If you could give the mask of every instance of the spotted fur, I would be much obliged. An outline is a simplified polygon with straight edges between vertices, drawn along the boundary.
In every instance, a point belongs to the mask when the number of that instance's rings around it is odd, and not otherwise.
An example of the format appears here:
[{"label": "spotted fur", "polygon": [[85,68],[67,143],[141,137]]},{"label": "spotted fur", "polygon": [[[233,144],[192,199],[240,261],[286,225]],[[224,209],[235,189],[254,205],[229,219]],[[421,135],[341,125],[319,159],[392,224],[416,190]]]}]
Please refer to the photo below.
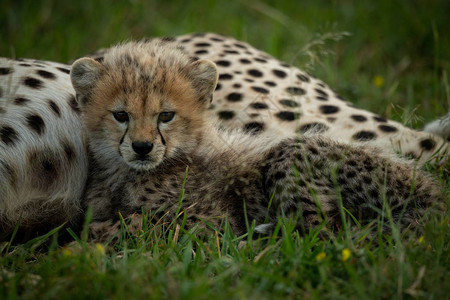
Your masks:
[{"label": "spotted fur", "polygon": [[173,219],[179,210],[180,188],[185,186],[181,209],[187,216],[187,227],[205,220],[218,227],[226,218],[236,234],[246,233],[245,212],[250,221],[255,220],[259,230],[269,230],[281,216],[298,216],[298,228],[306,231],[325,219],[331,224],[341,224],[339,201],[363,224],[378,218],[385,207],[391,207],[395,220],[407,225],[412,223],[433,201],[440,198],[439,188],[424,174],[399,160],[386,158],[375,149],[364,146],[345,145],[316,135],[297,138],[276,137],[272,134],[249,135],[238,131],[223,131],[212,124],[207,114],[210,98],[220,77],[214,64],[207,60],[194,60],[167,42],[157,40],[148,42],[133,42],[111,48],[99,62],[89,58],[82,58],[73,64],[71,78],[79,99],[90,140],[90,160],[91,166],[84,204],[93,208],[92,236],[101,240],[108,238],[118,229],[119,211],[123,217],[137,216],[143,209],[152,213],[161,212]]},{"label": "spotted fur", "polygon": [[0,240],[8,238],[16,224],[20,222],[20,234],[25,238],[45,233],[54,226],[58,226],[66,222],[74,222],[80,211],[80,201],[87,174],[87,160],[82,121],[75,100],[75,94],[69,80],[70,66],[42,61],[23,59],[12,60],[0,58]]},{"label": "spotted fur", "polygon": [[[424,131],[416,131],[397,122],[386,119],[371,112],[357,108],[334,92],[331,88],[319,79],[298,68],[282,62],[244,42],[228,37],[212,33],[198,33],[166,38],[155,38],[154,40],[163,41],[181,49],[190,56],[213,61],[217,65],[219,81],[214,94],[214,101],[209,108],[209,117],[224,129],[239,129],[252,134],[270,131],[278,134],[297,133],[303,134],[310,131],[351,144],[366,144],[377,147],[386,153],[401,153],[404,157],[418,160],[421,164],[433,158],[433,162],[445,163],[448,159],[449,145],[447,141],[450,125],[450,118],[441,118],[439,125],[427,126]],[[91,56],[101,60],[105,50],[101,50]]]}]

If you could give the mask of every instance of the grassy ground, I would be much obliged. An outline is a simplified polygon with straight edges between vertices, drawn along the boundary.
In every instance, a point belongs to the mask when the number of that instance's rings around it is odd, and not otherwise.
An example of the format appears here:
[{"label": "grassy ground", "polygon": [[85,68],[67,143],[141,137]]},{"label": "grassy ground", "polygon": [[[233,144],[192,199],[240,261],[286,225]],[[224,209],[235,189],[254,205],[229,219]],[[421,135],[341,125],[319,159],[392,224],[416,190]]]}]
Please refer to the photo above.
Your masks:
[{"label": "grassy ground", "polygon": [[[323,0],[307,1],[150,1],[128,0],[108,1],[4,0],[0,2],[0,56],[37,58],[64,62],[120,40],[156,35],[174,35],[195,31],[212,31],[237,37],[288,62],[307,69],[356,105],[416,127],[448,111],[450,107],[450,36],[448,32],[449,0],[422,1],[392,0],[327,1]],[[5,244],[0,247],[0,298],[48,298],[105,299],[142,298],[225,299],[232,298],[253,299],[276,298],[415,298],[446,299],[450,293],[450,243],[449,214],[447,210],[442,214],[433,214],[426,220],[424,233],[410,233],[405,236],[395,234],[375,243],[362,239],[358,232],[325,240],[319,240],[314,232],[302,238],[290,233],[289,226],[283,226],[284,236],[266,239],[248,238],[246,243],[228,233],[201,238],[199,234],[185,232],[169,226],[166,233],[152,229],[139,238],[127,238],[115,248],[87,244],[82,241],[71,247],[61,248],[54,245],[45,254],[38,250],[39,241],[15,248]],[[433,170],[435,176],[443,177],[444,190],[450,191],[450,185],[443,174],[446,170]]]}]

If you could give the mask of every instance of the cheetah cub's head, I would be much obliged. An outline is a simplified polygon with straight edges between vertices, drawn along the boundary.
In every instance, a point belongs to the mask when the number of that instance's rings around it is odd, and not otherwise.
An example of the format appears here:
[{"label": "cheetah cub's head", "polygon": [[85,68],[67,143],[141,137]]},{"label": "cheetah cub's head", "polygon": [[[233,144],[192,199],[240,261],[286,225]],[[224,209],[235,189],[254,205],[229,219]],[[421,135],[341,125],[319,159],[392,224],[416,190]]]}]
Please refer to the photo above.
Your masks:
[{"label": "cheetah cub's head", "polygon": [[101,62],[88,58],[80,58],[72,66],[71,77],[90,137],[90,150],[96,159],[108,164],[117,165],[122,161],[132,168],[140,171],[153,169],[167,159],[175,159],[182,154],[187,154],[194,149],[201,139],[205,120],[205,113],[210,103],[218,78],[216,66],[208,60],[195,60],[167,42],[149,41],[151,42],[133,42],[113,47],[105,55]]}]

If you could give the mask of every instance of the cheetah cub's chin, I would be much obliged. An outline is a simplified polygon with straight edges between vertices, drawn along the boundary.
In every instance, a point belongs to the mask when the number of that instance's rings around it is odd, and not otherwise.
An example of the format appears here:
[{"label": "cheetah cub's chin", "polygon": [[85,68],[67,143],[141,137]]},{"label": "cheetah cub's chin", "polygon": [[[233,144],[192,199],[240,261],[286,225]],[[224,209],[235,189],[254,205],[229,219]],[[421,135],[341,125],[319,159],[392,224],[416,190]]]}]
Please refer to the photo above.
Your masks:
[{"label": "cheetah cub's chin", "polygon": [[[90,58],[79,59],[72,66],[71,76],[90,136],[90,146],[96,159],[100,161],[121,162],[138,171],[150,171],[168,159],[176,160],[180,152],[185,153],[195,148],[201,138],[205,112],[210,103],[218,78],[216,65],[207,60],[196,60],[181,54],[177,48],[164,47],[162,42],[144,43],[137,42],[132,45],[135,55],[113,55],[117,48],[112,50],[112,54],[101,63]],[[162,62],[159,58],[163,54],[167,58]]]}]

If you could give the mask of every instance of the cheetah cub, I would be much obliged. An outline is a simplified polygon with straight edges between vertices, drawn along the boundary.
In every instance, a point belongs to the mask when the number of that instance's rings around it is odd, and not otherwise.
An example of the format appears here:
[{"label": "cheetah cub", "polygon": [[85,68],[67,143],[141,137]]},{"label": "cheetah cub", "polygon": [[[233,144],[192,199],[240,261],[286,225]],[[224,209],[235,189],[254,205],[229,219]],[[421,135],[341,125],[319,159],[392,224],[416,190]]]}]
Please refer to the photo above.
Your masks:
[{"label": "cheetah cub", "polygon": [[380,156],[376,150],[362,146],[349,146],[319,137],[254,137],[236,132],[223,132],[213,126],[206,116],[218,78],[216,66],[210,61],[191,58],[178,49],[162,41],[132,42],[111,48],[101,62],[88,58],[80,58],[72,66],[71,79],[79,101],[90,141],[90,172],[83,205],[93,207],[93,228],[102,228],[93,233],[94,239],[105,240],[114,229],[104,231],[105,225],[118,225],[119,213],[126,217],[142,211],[160,211],[174,218],[179,204],[181,188],[184,184],[184,193],[181,208],[187,215],[187,226],[206,220],[218,227],[226,217],[236,235],[246,233],[245,213],[250,220],[255,220],[259,231],[267,231],[282,216],[297,216],[299,229],[306,230],[325,219],[331,224],[339,224],[342,220],[339,203],[341,198],[346,209],[363,224],[375,219],[385,205],[389,205],[396,220],[409,225],[433,201],[441,197],[438,188],[427,176],[403,163]]}]

